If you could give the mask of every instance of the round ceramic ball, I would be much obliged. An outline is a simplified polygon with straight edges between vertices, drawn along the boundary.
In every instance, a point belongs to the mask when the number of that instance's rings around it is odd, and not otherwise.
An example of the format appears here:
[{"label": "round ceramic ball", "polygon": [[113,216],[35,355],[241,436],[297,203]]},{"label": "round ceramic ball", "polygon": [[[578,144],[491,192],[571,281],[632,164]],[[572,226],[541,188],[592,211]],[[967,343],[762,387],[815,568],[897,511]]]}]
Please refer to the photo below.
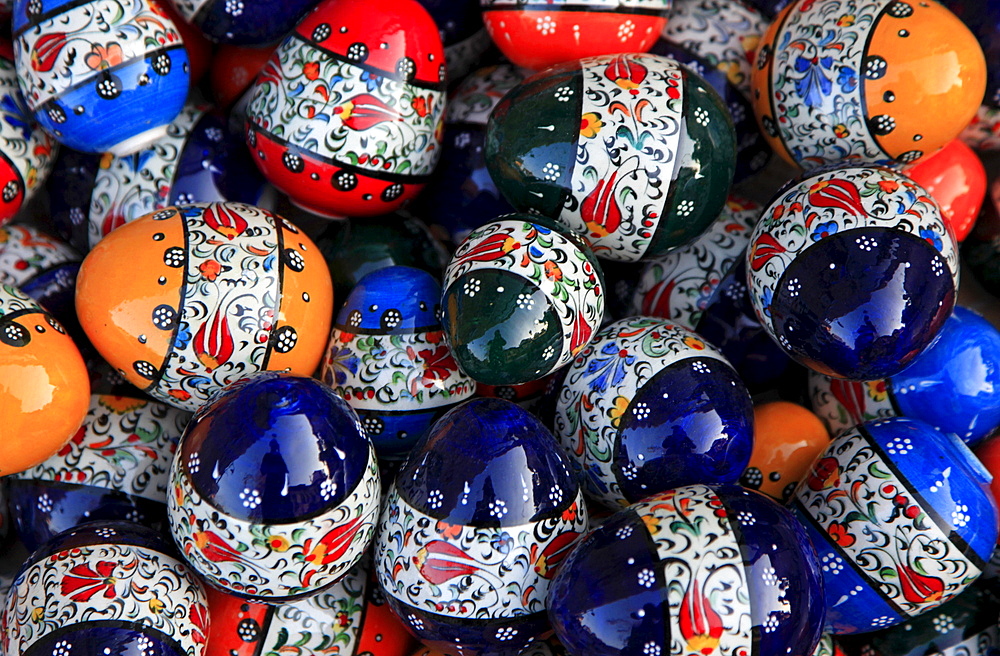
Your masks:
[{"label": "round ceramic ball", "polygon": [[760,491],[781,502],[787,501],[799,480],[804,477],[815,458],[829,444],[830,436],[823,422],[813,412],[798,404],[780,400],[760,404],[754,407],[754,447],[747,467],[741,475],[739,483],[745,487]]}]

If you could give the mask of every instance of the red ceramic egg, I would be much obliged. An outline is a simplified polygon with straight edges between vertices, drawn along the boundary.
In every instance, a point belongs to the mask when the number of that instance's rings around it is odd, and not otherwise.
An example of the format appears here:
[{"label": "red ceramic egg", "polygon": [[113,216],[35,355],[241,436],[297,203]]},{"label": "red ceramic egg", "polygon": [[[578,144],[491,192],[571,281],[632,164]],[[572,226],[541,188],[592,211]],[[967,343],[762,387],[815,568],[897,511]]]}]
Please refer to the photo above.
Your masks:
[{"label": "red ceramic egg", "polygon": [[210,85],[217,105],[222,108],[229,108],[251,87],[257,75],[270,58],[274,51],[273,47],[258,48],[225,44],[219,46],[211,62]]},{"label": "red ceramic egg", "polygon": [[959,139],[954,139],[939,151],[922,159],[912,166],[904,169],[904,173],[928,191],[941,207],[943,217],[952,227],[958,240],[962,242],[971,230],[981,209],[987,191],[987,176],[983,163],[972,149]]}]

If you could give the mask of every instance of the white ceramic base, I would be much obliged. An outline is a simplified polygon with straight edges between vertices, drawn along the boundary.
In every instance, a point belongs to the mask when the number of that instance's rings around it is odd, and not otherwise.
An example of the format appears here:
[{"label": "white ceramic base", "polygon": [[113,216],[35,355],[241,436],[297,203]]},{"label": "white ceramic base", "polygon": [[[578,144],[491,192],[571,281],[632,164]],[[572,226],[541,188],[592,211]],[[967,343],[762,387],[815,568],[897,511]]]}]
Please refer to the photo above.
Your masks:
[{"label": "white ceramic base", "polygon": [[166,135],[168,129],[168,125],[162,125],[143,132],[130,138],[120,142],[109,148],[108,152],[117,157],[120,157],[134,153],[149,146]]}]

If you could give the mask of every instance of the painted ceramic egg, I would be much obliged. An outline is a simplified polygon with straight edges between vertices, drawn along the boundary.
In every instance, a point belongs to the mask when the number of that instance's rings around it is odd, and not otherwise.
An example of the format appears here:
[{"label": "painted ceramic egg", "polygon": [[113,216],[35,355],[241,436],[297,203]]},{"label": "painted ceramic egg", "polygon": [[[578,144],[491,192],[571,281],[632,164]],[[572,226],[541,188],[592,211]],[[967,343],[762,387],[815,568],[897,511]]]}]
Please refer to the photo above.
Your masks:
[{"label": "painted ceramic egg", "polygon": [[810,656],[819,639],[824,614],[818,561],[802,529],[788,511],[762,494],[731,485],[716,486],[690,485],[657,494],[620,511],[585,536],[565,561],[549,590],[549,614],[557,636],[574,656],[608,656],[622,654],[785,654],[789,656]]},{"label": "painted ceramic egg", "polygon": [[964,143],[956,138],[939,151],[927,156],[912,166],[905,169],[904,173],[928,191],[941,208],[942,215],[952,228],[958,241],[962,242],[971,230],[981,209],[987,190],[987,176],[982,160]]},{"label": "painted ceramic egg", "polygon": [[82,257],[73,249],[30,225],[8,225],[0,228],[0,281],[17,287],[49,311],[63,323],[75,322],[74,297],[76,279]]},{"label": "painted ceramic egg", "polygon": [[28,107],[42,126],[62,143],[82,152],[112,152],[119,156],[138,151],[166,134],[167,126],[181,110],[189,89],[189,60],[181,36],[172,20],[156,3],[145,0],[62,2],[55,0],[16,0],[13,21],[14,48],[20,85]]},{"label": "painted ceramic egg", "polygon": [[3,420],[0,430],[0,475],[10,475],[37,465],[59,450],[76,432],[86,416],[90,393],[88,374],[79,350],[60,324],[40,306],[17,288],[0,283],[0,416]]},{"label": "painted ceramic egg", "polygon": [[516,65],[535,70],[580,58],[628,52],[639,53],[649,50],[658,37],[666,21],[672,0],[558,0],[535,4],[517,0],[480,0],[485,26],[493,41],[505,56]]},{"label": "painted ceramic egg", "polygon": [[80,253],[85,253],[89,250],[88,215],[94,181],[100,166],[101,156],[93,153],[83,153],[67,148],[62,148],[56,160],[46,186],[49,203],[49,216],[56,233]]},{"label": "painted ceramic egg", "polygon": [[475,390],[476,396],[488,398],[497,398],[512,402],[539,418],[547,426],[552,424],[545,416],[551,395],[555,390],[557,380],[562,373],[561,371],[538,380],[516,385],[497,385],[477,384]]},{"label": "painted ceramic egg", "polygon": [[937,339],[908,366],[899,373],[887,378],[863,382],[838,380],[813,372],[809,380],[813,407],[834,433],[864,421],[884,417],[903,416],[921,420],[944,432],[953,433],[967,443],[975,443],[993,434],[1000,426],[1000,333],[990,322],[968,309],[956,307],[952,316],[947,319]]},{"label": "painted ceramic egg", "polygon": [[324,0],[287,36],[258,77],[248,109],[247,140],[255,160],[269,181],[303,208],[320,215],[369,216],[391,212],[420,192],[439,159],[445,104],[445,68],[443,48],[432,18],[416,0]]},{"label": "painted ceramic egg", "polygon": [[869,380],[894,375],[914,360],[934,339],[954,306],[959,274],[956,242],[938,207],[925,190],[901,174],[879,167],[844,167],[810,173],[779,191],[755,228],[748,254],[750,293],[759,320],[783,349],[798,362],[827,375],[856,380]]},{"label": "painted ceramic egg", "polygon": [[312,379],[262,371],[230,386],[196,414],[183,435],[172,469],[168,507],[171,531],[182,552],[200,574],[225,591],[259,601],[279,604],[319,592],[339,581],[360,558],[372,539],[379,506],[380,480],[374,451],[354,411],[326,386]]},{"label": "painted ceramic egg", "polygon": [[865,0],[846,6],[839,0],[797,0],[776,17],[760,45],[752,75],[755,113],[772,148],[788,161],[806,169],[839,162],[910,163],[946,145],[970,122],[982,100],[986,82],[986,66],[982,51],[973,34],[953,14],[938,3],[895,0]]},{"label": "painted ceramic egg", "polygon": [[498,399],[472,399],[449,412],[433,426],[428,436],[415,447],[389,491],[382,514],[375,552],[375,570],[390,606],[420,640],[450,656],[481,654],[514,655],[546,631],[545,595],[556,569],[587,525],[587,511],[567,460],[550,433],[534,418],[514,404]]},{"label": "painted ceramic egg", "polygon": [[444,338],[444,332],[439,318],[440,285],[429,273],[410,267],[393,266],[375,271],[365,276],[351,292],[336,318],[321,371],[322,380],[347,401],[357,413],[380,458],[402,460],[434,421],[454,405],[472,396],[477,384],[460,370]]},{"label": "painted ceramic egg", "polygon": [[1000,149],[1000,107],[984,105],[979,108],[976,115],[959,136],[962,141],[978,151],[988,152]]},{"label": "painted ceramic egg", "polygon": [[191,89],[195,89],[204,76],[208,71],[214,56],[214,47],[201,30],[184,19],[169,0],[162,0],[157,3],[161,11],[173,22],[183,41],[188,57]]},{"label": "painted ceramic egg", "polygon": [[279,216],[255,207],[236,203],[188,204],[158,211],[123,226],[101,241],[84,260],[78,280],[77,309],[81,324],[98,351],[132,383],[155,398],[184,409],[196,410],[216,391],[251,372],[267,369],[309,375],[318,367],[328,335],[332,311],[332,288],[322,255],[305,234]]},{"label": "painted ceramic egg", "polygon": [[418,0],[428,11],[437,25],[444,49],[447,72],[449,80],[460,80],[476,67],[482,57],[492,45],[491,39],[485,28],[478,0]]},{"label": "painted ceramic egg", "polygon": [[835,634],[864,632],[895,625],[940,606],[963,591],[982,574],[995,546],[997,535],[997,507],[989,489],[990,475],[961,440],[914,419],[896,417],[864,423],[838,436],[818,458],[794,494],[792,505],[821,558],[826,598],[826,623]]},{"label": "painted ceramic egg", "polygon": [[56,534],[89,521],[106,521],[125,519],[160,531],[167,528],[166,506],[168,487],[168,471],[180,436],[191,415],[167,405],[142,399],[93,394],[83,425],[58,452],[40,464],[10,477],[9,492],[19,535],[31,551]]},{"label": "painted ceramic egg", "polygon": [[456,251],[444,274],[442,320],[452,352],[462,370],[478,382],[493,385],[514,385],[540,379],[569,363],[586,345],[601,323],[604,313],[604,287],[598,263],[582,240],[552,222],[525,215],[512,214],[501,217],[472,232]]},{"label": "painted ceramic egg", "polygon": [[573,362],[559,393],[554,425],[557,438],[583,474],[588,494],[610,506],[624,506],[663,490],[695,483],[735,483],[746,466],[753,447],[753,409],[749,395],[737,374],[721,354],[690,331],[653,317],[630,317],[603,328]]},{"label": "painted ceramic egg", "polygon": [[59,534],[40,548],[23,565],[7,597],[3,615],[2,646],[6,654],[67,656],[109,654],[147,654],[159,656],[202,656],[209,626],[206,596],[202,584],[161,537],[148,528],[126,522],[97,522]]},{"label": "painted ceramic egg", "polygon": [[283,0],[280,4],[261,0],[168,0],[183,18],[196,26],[210,39],[217,42],[251,46],[262,46],[272,43],[285,36],[308,10],[316,4],[316,0]]},{"label": "painted ceramic egg", "polygon": [[600,258],[628,261],[654,256],[695,239],[720,214],[732,180],[735,161],[735,133],[727,108],[706,80],[671,59],[648,53],[587,58],[548,69],[531,77],[507,94],[494,109],[487,128],[486,155],[488,169],[501,192],[515,208],[557,219],[586,238]]}]

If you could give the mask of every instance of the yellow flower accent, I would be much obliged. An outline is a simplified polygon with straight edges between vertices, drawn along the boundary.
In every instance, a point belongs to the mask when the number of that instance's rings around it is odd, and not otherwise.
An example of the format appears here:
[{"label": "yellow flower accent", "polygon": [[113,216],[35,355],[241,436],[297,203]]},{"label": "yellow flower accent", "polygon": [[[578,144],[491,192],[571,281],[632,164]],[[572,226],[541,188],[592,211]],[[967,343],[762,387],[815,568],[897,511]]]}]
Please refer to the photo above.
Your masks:
[{"label": "yellow flower accent", "polygon": [[161,613],[166,605],[156,597],[149,600],[148,604],[150,611],[156,614]]},{"label": "yellow flower accent", "polygon": [[32,610],[31,617],[32,622],[38,622],[42,620],[44,616],[45,612],[43,607],[37,607]]},{"label": "yellow flower accent", "polygon": [[618,428],[622,417],[628,408],[629,403],[629,399],[623,396],[617,396],[614,401],[613,406],[609,412],[611,419],[612,427]]},{"label": "yellow flower accent", "polygon": [[268,544],[273,551],[280,552],[285,552],[290,548],[291,544],[289,540],[286,537],[278,535],[271,535],[267,537]]},{"label": "yellow flower accent", "polygon": [[644,524],[646,525],[650,535],[656,535],[659,530],[659,519],[651,514],[644,514],[640,516]]},{"label": "yellow flower accent", "polygon": [[690,348],[697,350],[703,350],[705,347],[705,343],[701,340],[695,337],[689,335],[683,338],[683,343]]},{"label": "yellow flower accent", "polygon": [[856,16],[852,14],[845,14],[840,17],[837,21],[837,26],[844,27],[848,27],[853,26],[856,20]]},{"label": "yellow flower accent", "polygon": [[104,169],[110,168],[111,164],[114,159],[114,155],[109,152],[102,154],[99,164],[99,168]]},{"label": "yellow flower accent", "polygon": [[149,403],[146,400],[128,397],[108,395],[101,395],[99,398],[100,405],[117,414],[121,415],[126,413],[144,407]]},{"label": "yellow flower accent", "polygon": [[877,402],[885,401],[888,395],[885,380],[878,380],[876,381],[872,381],[866,382],[867,392],[870,398]]},{"label": "yellow flower accent", "polygon": [[598,114],[590,112],[583,114],[581,120],[580,135],[587,138],[594,138],[604,125]]}]

